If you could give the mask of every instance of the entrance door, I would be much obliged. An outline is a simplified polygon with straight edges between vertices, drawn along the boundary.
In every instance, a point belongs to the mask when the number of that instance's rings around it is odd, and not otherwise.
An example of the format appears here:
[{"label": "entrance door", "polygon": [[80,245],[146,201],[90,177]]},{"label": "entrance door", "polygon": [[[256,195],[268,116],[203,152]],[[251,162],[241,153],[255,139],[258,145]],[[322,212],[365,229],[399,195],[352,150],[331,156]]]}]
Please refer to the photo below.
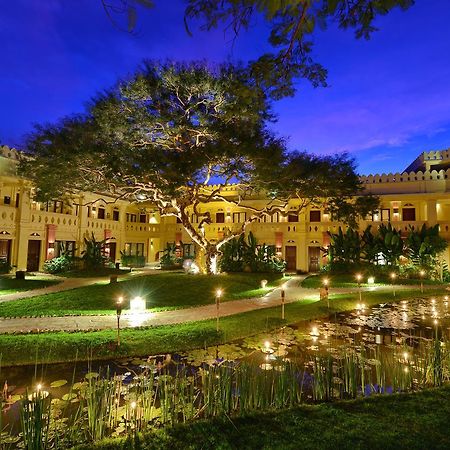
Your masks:
[{"label": "entrance door", "polygon": [[106,256],[114,263],[116,259],[116,242],[110,242],[106,244],[105,251],[105,256]]},{"label": "entrance door", "polygon": [[0,273],[4,273],[9,271],[10,264],[9,266],[9,264],[11,260],[10,249],[11,251],[11,240],[0,240]]},{"label": "entrance door", "polygon": [[320,248],[318,247],[308,247],[309,261],[309,272],[318,272],[320,268],[320,263],[319,265],[320,257]]},{"label": "entrance door", "polygon": [[41,242],[38,240],[30,240],[28,243],[27,272],[39,271],[39,262],[40,248]]},{"label": "entrance door", "polygon": [[288,270],[295,271],[297,267],[296,262],[296,246],[286,246],[285,249],[285,257],[287,265],[286,269]]}]

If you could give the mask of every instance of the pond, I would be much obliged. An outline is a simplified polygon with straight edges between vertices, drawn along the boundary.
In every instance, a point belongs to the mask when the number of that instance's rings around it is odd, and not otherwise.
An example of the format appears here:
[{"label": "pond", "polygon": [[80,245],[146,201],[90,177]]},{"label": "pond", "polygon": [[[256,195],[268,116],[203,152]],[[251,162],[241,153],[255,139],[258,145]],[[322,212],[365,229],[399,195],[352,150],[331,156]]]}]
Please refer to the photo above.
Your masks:
[{"label": "pond", "polygon": [[[353,312],[334,315],[325,320],[306,321],[268,333],[250,337],[234,343],[190,351],[176,355],[153,356],[148,358],[132,358],[116,361],[6,368],[0,374],[4,400],[2,424],[13,437],[20,431],[20,419],[25,403],[18,400],[28,397],[32,404],[27,413],[35,414],[35,401],[47,402],[54,428],[65,426],[77,417],[85,416],[89,436],[81,439],[93,440],[108,435],[120,435],[130,430],[212,416],[291,406],[304,402],[319,401],[409,390],[440,384],[450,380],[450,348],[449,343],[450,311],[447,296],[433,299],[417,299],[368,308],[362,303]],[[107,417],[100,432],[91,417]]]}]

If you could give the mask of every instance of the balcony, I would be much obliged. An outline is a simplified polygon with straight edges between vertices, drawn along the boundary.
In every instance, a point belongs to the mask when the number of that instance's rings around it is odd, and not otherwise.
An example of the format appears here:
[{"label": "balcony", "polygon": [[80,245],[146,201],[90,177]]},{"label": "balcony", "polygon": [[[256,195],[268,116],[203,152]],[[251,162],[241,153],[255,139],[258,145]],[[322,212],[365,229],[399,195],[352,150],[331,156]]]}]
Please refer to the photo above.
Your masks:
[{"label": "balcony", "polygon": [[73,215],[67,214],[57,213],[42,211],[31,211],[30,219],[33,224],[37,224],[43,226],[48,224],[67,229],[69,231],[75,231],[77,227],[78,223],[78,217]]},{"label": "balcony", "polygon": [[125,225],[125,230],[128,235],[132,235],[152,237],[158,237],[160,232],[160,224],[141,223],[137,222],[127,222]]},{"label": "balcony", "polygon": [[1,205],[0,208],[0,227],[11,228],[15,227],[16,211],[17,211],[15,207],[11,206]]}]

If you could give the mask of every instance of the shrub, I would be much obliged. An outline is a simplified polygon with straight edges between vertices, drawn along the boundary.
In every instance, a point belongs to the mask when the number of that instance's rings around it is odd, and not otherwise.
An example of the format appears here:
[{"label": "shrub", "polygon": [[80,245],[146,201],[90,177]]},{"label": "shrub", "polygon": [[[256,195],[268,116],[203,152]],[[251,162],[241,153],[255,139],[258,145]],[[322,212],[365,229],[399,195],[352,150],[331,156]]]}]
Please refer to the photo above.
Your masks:
[{"label": "shrub", "polygon": [[7,260],[0,260],[0,273],[4,274],[5,273],[9,273],[12,268],[12,267]]},{"label": "shrub", "polygon": [[286,262],[280,258],[276,256],[275,247],[264,243],[262,245],[258,245],[253,233],[250,232],[246,241],[243,234],[237,239],[235,238],[226,243],[222,248],[222,255],[219,262],[219,267],[221,271],[228,272],[239,272],[247,270],[253,272],[265,272],[280,273],[284,271],[286,267]]},{"label": "shrub", "polygon": [[145,265],[145,256],[141,255],[126,255],[122,253],[121,256],[121,263],[123,266],[132,267],[144,267]]},{"label": "shrub", "polygon": [[44,261],[44,271],[52,274],[65,272],[71,270],[73,267],[73,258],[64,255],[48,260]]}]

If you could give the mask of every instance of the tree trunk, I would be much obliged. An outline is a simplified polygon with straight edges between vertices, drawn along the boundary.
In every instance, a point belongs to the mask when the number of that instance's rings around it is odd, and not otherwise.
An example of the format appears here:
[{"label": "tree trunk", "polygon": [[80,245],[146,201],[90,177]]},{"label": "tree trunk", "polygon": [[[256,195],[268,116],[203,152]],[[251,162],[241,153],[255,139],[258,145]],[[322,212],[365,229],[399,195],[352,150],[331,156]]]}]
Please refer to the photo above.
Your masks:
[{"label": "tree trunk", "polygon": [[217,268],[217,259],[219,255],[219,251],[217,249],[216,245],[211,245],[210,243],[206,249],[206,271],[208,275],[215,274],[217,274],[218,269]]}]

